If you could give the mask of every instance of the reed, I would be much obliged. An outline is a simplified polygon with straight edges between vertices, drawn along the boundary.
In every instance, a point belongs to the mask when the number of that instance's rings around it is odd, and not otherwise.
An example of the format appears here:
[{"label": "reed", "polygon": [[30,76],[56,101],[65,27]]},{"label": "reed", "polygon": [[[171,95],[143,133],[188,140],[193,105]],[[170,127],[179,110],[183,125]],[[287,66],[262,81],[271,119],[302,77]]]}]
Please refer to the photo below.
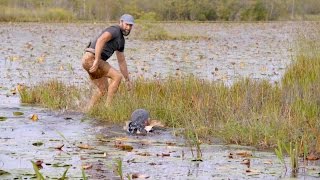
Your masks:
[{"label": "reed", "polygon": [[[299,158],[300,153],[302,150],[298,142],[291,142],[287,143],[281,142],[279,139],[278,144],[276,149],[275,147],[275,152],[277,156],[277,157],[284,166],[287,173],[287,166],[285,160],[285,155],[288,155],[290,159],[289,163],[290,165],[292,177],[296,177],[297,174],[299,169]],[[286,154],[283,153],[284,149],[286,153]],[[305,153],[307,152],[302,152]]]},{"label": "reed", "polygon": [[31,162],[33,166],[33,168],[35,172],[37,180],[45,180],[44,176],[42,174],[39,170],[39,168],[36,164],[35,162],[31,161]]},{"label": "reed", "polygon": [[[33,161],[31,161],[31,162],[33,166],[34,172],[35,170],[36,179],[39,180],[44,180],[46,179],[40,171],[39,169],[40,169],[37,164]],[[67,177],[67,173],[70,167],[69,165],[63,173],[62,177],[59,178],[59,180],[63,180],[68,179]]]},{"label": "reed", "polygon": [[82,179],[84,180],[88,180],[88,178],[85,173],[85,171],[82,167],[81,171],[82,169]]},{"label": "reed", "polygon": [[114,160],[115,162],[115,171],[120,178],[120,180],[123,180],[124,178],[123,174],[122,159],[120,158],[118,158]]},{"label": "reed", "polygon": [[73,86],[68,86],[56,80],[50,80],[50,81],[34,86],[30,88],[22,88],[19,92],[21,98],[21,102],[23,103],[38,104],[43,106],[46,107],[54,109],[69,109],[73,107],[74,108],[77,100],[80,98],[81,91],[77,88]]},{"label": "reed", "polygon": [[285,158],[283,150],[284,149],[283,146],[283,142],[282,144],[280,140],[278,140],[278,143],[276,148],[275,149],[275,153],[280,162],[285,168],[285,169],[287,173],[287,168],[285,160]]}]

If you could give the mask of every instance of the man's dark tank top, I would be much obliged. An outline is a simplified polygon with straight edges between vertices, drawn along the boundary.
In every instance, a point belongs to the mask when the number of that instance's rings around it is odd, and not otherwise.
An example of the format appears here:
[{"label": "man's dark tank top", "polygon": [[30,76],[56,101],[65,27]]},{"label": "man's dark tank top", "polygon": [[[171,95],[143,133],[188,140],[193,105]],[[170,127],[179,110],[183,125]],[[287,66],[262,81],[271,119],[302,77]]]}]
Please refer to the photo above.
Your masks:
[{"label": "man's dark tank top", "polygon": [[107,32],[111,33],[112,37],[112,38],[110,41],[106,42],[103,48],[101,55],[101,59],[106,61],[107,59],[111,57],[114,52],[114,51],[118,51],[122,52],[124,51],[125,41],[121,30],[119,26],[111,26],[103,30],[101,34],[93,40],[92,40],[88,46],[90,48],[96,49],[95,48],[97,40],[103,33],[107,31]]}]

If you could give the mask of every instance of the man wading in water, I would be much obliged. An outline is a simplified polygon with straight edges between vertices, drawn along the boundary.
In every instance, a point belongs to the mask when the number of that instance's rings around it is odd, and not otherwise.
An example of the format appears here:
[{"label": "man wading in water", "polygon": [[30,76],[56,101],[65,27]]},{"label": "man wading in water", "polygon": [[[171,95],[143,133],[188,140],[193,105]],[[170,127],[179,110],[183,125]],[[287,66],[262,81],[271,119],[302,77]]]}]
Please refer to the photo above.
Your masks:
[{"label": "man wading in water", "polygon": [[[124,54],[125,42],[124,36],[128,36],[131,30],[134,23],[134,18],[128,14],[123,14],[120,19],[119,25],[111,26],[102,31],[100,35],[88,44],[82,59],[82,64],[83,68],[87,71],[92,81],[97,87],[97,89],[92,96],[88,108],[89,109],[107,92],[107,99],[106,104],[107,106],[111,105],[112,100],[114,96],[117,91],[123,77],[124,77],[128,90],[131,90],[132,86],[130,81],[128,72],[127,65]],[[119,66],[121,73],[112,67],[107,61],[112,55],[116,51]],[[108,82],[108,78],[112,79]]]}]

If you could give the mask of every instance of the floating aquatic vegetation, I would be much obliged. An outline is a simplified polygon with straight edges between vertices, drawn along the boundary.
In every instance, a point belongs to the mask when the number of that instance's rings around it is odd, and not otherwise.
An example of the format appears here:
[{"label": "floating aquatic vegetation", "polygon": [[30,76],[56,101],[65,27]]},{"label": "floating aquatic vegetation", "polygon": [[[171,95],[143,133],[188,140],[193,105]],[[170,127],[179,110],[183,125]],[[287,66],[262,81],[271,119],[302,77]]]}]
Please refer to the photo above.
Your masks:
[{"label": "floating aquatic vegetation", "polygon": [[31,144],[34,146],[41,146],[45,143],[38,141],[40,142],[35,142]]},{"label": "floating aquatic vegetation", "polygon": [[119,141],[115,141],[115,143],[114,147],[115,147],[121,150],[125,151],[129,151],[129,152],[133,150],[133,147],[130,145],[124,144],[123,142]]},{"label": "floating aquatic vegetation", "polygon": [[1,116],[0,117],[0,121],[4,121],[8,119],[7,117]]},{"label": "floating aquatic vegetation", "polygon": [[96,148],[87,144],[80,144],[76,146],[81,149],[87,149],[92,150],[90,149],[94,149]]},{"label": "floating aquatic vegetation", "polygon": [[12,113],[14,114],[12,115],[17,116],[21,116],[25,114],[23,112],[19,112],[17,111]]},{"label": "floating aquatic vegetation", "polygon": [[0,176],[5,175],[9,175],[10,173],[6,171],[0,169]]}]

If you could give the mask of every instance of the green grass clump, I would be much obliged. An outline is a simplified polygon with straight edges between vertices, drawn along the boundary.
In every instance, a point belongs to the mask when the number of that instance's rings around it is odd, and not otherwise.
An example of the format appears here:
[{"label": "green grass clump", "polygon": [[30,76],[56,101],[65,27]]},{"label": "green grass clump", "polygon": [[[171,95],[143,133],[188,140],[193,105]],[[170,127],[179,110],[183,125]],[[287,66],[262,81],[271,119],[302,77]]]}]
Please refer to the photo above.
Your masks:
[{"label": "green grass clump", "polygon": [[70,12],[64,9],[60,8],[52,8],[50,9],[49,9],[42,14],[41,15],[40,19],[45,22],[51,21],[52,22],[69,22],[73,20],[74,18],[72,12]]},{"label": "green grass clump", "polygon": [[7,22],[13,21],[14,22],[65,22],[69,22],[73,20],[74,20],[74,16],[70,11],[60,8],[46,8],[28,9],[15,7],[15,8],[3,6],[0,6],[0,11],[4,13],[0,13],[0,21]]},{"label": "green grass clump", "polygon": [[123,121],[128,120],[132,111],[138,108],[145,108],[150,110],[152,117],[160,120],[170,127],[180,127],[190,129],[201,138],[209,138],[213,136],[221,138],[226,142],[247,145],[255,145],[265,147],[270,147],[277,144],[278,138],[286,142],[295,141],[301,141],[303,136],[303,142],[315,145],[312,139],[317,138],[316,134],[310,133],[310,125],[301,120],[302,115],[306,119],[311,118],[309,122],[315,125],[319,122],[319,109],[313,104],[302,102],[295,100],[289,103],[286,100],[287,91],[278,85],[273,85],[265,81],[255,81],[248,79],[241,80],[230,87],[206,81],[200,80],[192,76],[180,78],[171,77],[165,80],[157,81],[138,79],[135,83],[135,90],[128,93],[122,85],[115,99],[112,107],[105,107],[103,101],[89,112],[91,116],[114,123],[123,123]]},{"label": "green grass clump", "polygon": [[190,40],[205,39],[205,37],[202,37],[194,35],[186,35],[182,34],[178,35],[174,35],[174,34],[169,32],[165,29],[161,23],[154,23],[142,22],[141,24],[137,25],[134,33],[134,37],[135,37],[138,39],[142,39],[147,41],[166,40],[180,40],[185,41]]},{"label": "green grass clump", "polygon": [[32,13],[32,11],[24,9],[14,8],[7,7],[3,6],[0,6],[0,10],[2,13],[0,15],[0,21],[4,22],[15,21],[19,21],[23,22],[26,21],[30,21],[32,19],[36,19],[36,18]]},{"label": "green grass clump", "polygon": [[61,82],[54,80],[29,88],[23,88],[19,91],[22,103],[38,104],[43,106],[46,107],[54,109],[69,109],[74,106],[76,100],[80,98],[81,91],[78,89],[72,86],[67,86]]}]

